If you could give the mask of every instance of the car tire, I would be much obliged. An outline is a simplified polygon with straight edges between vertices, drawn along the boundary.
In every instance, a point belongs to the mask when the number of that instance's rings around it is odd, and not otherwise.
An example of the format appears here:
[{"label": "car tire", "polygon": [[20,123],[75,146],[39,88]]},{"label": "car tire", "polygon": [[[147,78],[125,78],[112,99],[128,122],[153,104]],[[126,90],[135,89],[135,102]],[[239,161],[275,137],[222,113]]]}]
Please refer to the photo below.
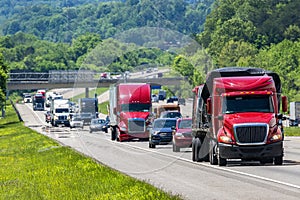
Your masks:
[{"label": "car tire", "polygon": [[156,146],[154,144],[150,143],[149,144],[149,148],[155,148]]}]

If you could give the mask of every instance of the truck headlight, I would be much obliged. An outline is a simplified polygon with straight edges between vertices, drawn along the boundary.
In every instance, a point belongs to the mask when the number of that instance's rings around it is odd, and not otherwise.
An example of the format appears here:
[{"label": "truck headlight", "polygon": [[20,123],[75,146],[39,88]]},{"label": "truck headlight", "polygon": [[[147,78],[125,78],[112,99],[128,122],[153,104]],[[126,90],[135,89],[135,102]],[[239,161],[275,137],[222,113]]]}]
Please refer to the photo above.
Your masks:
[{"label": "truck headlight", "polygon": [[224,143],[228,143],[226,144],[230,143],[228,144],[232,143],[232,139],[226,135],[223,135],[219,137],[219,142]]},{"label": "truck headlight", "polygon": [[282,140],[282,136],[281,132],[279,133],[277,133],[273,135],[272,136],[270,139],[271,142],[275,142],[280,141]]}]

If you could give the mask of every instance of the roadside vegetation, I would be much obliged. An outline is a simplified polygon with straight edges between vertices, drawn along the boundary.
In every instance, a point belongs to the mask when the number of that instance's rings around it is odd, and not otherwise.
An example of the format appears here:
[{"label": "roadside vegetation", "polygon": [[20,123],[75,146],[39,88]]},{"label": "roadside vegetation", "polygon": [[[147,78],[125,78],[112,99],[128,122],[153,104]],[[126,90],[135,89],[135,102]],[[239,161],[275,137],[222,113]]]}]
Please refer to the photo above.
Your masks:
[{"label": "roadside vegetation", "polygon": [[[89,96],[90,98],[94,98],[95,96],[96,93],[98,97],[100,95],[109,89],[107,88],[97,88],[95,89],[89,90]],[[85,98],[85,93],[82,93],[78,95],[71,98],[71,101],[75,102],[79,102],[77,101],[81,98]]]},{"label": "roadside vegetation", "polygon": [[62,146],[56,142],[24,126],[22,122],[19,122],[18,118],[12,106],[7,104],[6,111],[6,117],[0,120],[0,195],[0,199],[65,199],[148,199],[180,199],[180,196],[173,196],[162,191],[146,183],[122,174],[105,166],[101,165],[92,159],[84,156],[76,152],[68,147]]},{"label": "roadside vegetation", "polygon": [[285,136],[300,136],[300,127],[286,127],[285,126],[284,131]]}]

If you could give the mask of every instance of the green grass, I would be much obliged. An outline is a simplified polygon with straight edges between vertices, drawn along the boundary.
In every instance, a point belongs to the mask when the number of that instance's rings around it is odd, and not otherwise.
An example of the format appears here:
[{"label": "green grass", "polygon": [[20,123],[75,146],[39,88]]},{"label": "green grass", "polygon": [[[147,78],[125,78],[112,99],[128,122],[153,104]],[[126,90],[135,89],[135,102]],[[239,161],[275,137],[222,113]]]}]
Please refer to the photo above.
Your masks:
[{"label": "green grass", "polygon": [[100,113],[107,115],[108,113],[107,107],[109,104],[109,102],[107,101],[105,102],[104,102],[100,104],[98,104],[98,108]]},{"label": "green grass", "polygon": [[285,127],[284,130],[284,135],[287,136],[300,136],[300,127]]},{"label": "green grass", "polygon": [[173,196],[146,183],[129,177],[107,167],[101,165],[90,158],[84,156],[67,147],[61,146],[57,142],[26,127],[18,119],[11,105],[7,105],[6,118],[0,120],[0,199],[28,199],[32,200],[39,199],[49,199],[53,200],[58,199],[102,199],[106,200],[117,199],[180,199],[180,196]]},{"label": "green grass", "polygon": [[[97,96],[98,96],[108,90],[108,88],[95,88],[97,89],[89,90],[89,96],[90,98],[94,98],[95,94],[97,94]],[[71,98],[71,101],[76,102],[78,102],[78,99],[83,98],[85,98],[85,93],[81,93],[83,94],[80,94]]]}]

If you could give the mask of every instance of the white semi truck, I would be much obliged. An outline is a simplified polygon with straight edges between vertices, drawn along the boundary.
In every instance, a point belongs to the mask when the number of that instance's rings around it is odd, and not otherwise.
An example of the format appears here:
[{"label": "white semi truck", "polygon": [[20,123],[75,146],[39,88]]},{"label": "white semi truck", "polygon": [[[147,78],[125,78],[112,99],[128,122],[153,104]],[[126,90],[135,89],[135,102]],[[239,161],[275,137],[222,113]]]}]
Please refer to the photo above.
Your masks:
[{"label": "white semi truck", "polygon": [[51,122],[52,126],[57,126],[60,124],[70,127],[70,100],[68,99],[53,99],[51,103],[50,111],[51,113]]}]

